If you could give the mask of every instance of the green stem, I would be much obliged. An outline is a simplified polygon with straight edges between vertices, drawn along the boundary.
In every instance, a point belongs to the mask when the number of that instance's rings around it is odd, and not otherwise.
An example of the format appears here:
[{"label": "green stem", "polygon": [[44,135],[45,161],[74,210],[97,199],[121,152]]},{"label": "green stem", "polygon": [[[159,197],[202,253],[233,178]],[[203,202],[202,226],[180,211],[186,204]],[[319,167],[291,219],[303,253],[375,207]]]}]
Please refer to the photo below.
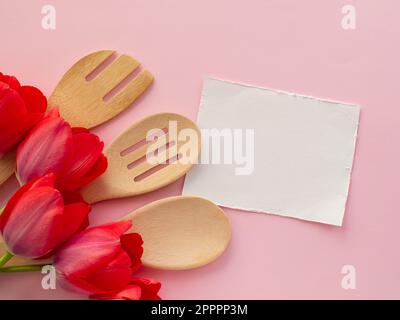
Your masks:
[{"label": "green stem", "polygon": [[6,251],[3,256],[0,257],[0,267],[4,266],[13,256],[13,254],[8,251]]},{"label": "green stem", "polygon": [[27,265],[23,266],[17,266],[0,268],[0,273],[3,272],[36,272],[41,271],[44,265]]}]

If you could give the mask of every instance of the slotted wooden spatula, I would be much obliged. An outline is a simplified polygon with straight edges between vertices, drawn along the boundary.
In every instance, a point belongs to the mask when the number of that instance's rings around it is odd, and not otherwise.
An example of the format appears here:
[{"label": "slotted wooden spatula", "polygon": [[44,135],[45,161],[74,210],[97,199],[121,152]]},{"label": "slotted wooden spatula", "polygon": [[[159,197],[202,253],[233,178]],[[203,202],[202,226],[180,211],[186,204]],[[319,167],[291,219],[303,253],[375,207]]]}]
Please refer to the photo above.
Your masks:
[{"label": "slotted wooden spatula", "polygon": [[[104,50],[92,53],[82,58],[69,69],[62,78],[54,90],[48,101],[49,107],[59,107],[61,115],[73,126],[91,128],[101,124],[111,119],[131,105],[151,84],[153,80],[152,74],[146,70],[141,71],[137,76],[126,84],[123,88],[107,101],[104,98],[120,83],[139,67],[140,63],[129,55],[122,55],[114,61],[92,79],[87,80],[89,76],[107,60],[117,53],[113,50]],[[15,152],[12,152],[0,159],[0,185],[8,179],[15,171]]]},{"label": "slotted wooden spatula", "polygon": [[[200,153],[200,130],[194,122],[182,115],[171,113],[159,113],[143,119],[130,127],[114,140],[110,146],[106,148],[105,153],[108,160],[108,167],[105,173],[80,191],[83,197],[88,203],[95,203],[103,200],[133,196],[153,191],[169,184],[186,174],[197,160]],[[157,139],[147,142],[146,137],[151,136],[158,131]],[[151,161],[151,154],[157,154],[158,159],[163,161]]]},{"label": "slotted wooden spatula", "polygon": [[130,56],[124,54],[119,57],[92,79],[87,80],[88,76],[106,60],[116,53],[112,50],[103,50],[85,56],[72,66],[65,74],[58,84],[49,98],[49,107],[59,106],[61,115],[73,126],[91,128],[110,120],[129,106],[149,87],[153,80],[152,74],[146,70],[142,71],[119,92],[109,100],[105,102],[104,97],[123,80],[140,66],[139,62]]}]

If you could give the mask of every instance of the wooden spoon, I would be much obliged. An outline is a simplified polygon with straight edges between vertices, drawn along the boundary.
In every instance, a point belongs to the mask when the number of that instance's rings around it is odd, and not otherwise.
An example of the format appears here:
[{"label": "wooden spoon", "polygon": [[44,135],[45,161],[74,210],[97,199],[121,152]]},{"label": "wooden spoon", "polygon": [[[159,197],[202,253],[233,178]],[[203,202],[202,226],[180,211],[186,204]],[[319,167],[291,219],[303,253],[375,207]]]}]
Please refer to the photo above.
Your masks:
[{"label": "wooden spoon", "polygon": [[[139,73],[134,79],[129,81],[124,88],[109,100],[105,101],[104,98],[120,83],[139,67],[140,63],[133,58],[127,55],[122,55],[119,57],[92,79],[87,78],[116,53],[114,50],[104,50],[92,53],[82,58],[69,69],[62,78],[54,90],[47,103],[51,107],[58,106],[61,114],[72,126],[76,126],[90,128],[97,126],[109,120],[117,115],[131,105],[142,93],[146,91],[153,81],[153,76],[149,71],[145,70]],[[0,159],[0,185],[6,181],[15,171],[15,152],[12,152]]]},{"label": "wooden spoon", "polygon": [[144,206],[125,216],[120,220],[133,220],[133,225],[130,231],[140,233],[144,241],[142,261],[145,266],[157,269],[172,270],[182,270],[200,267],[212,262],[222,254],[228,246],[231,236],[230,224],[226,215],[219,207],[212,202],[203,198],[188,196],[177,196],[156,201]]},{"label": "wooden spoon", "polygon": [[[133,196],[152,191],[172,183],[187,173],[199,157],[200,149],[200,131],[195,123],[183,116],[172,113],[160,113],[148,117],[134,124],[120,135],[105,151],[109,164],[106,172],[90,184],[81,190],[81,194],[87,202],[92,204],[103,200]],[[162,159],[176,159],[173,163],[161,164],[147,162],[150,150],[158,150],[157,155]],[[186,157],[186,161],[177,158],[183,147],[188,146],[189,141],[182,138],[189,137],[192,132],[192,148]],[[158,132],[162,131],[162,135],[158,135],[158,139],[147,143],[146,137],[151,130]],[[14,257],[6,266],[27,264],[29,260]],[[3,247],[0,252],[5,252]]]}]

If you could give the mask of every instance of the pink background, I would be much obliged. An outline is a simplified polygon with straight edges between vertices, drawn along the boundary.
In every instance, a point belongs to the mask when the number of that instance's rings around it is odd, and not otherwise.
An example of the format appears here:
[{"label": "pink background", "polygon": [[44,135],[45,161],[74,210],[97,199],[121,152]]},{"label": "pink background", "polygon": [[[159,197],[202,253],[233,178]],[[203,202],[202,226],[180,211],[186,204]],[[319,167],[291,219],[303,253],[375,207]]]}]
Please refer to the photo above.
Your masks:
[{"label": "pink background", "polygon": [[[208,75],[229,80],[297,92],[324,98],[356,103],[363,107],[350,194],[343,227],[339,228],[270,215],[226,210],[232,224],[233,238],[229,249],[219,260],[203,268],[182,272],[169,272],[146,269],[141,273],[163,281],[162,297],[166,299],[195,299],[344,298],[400,298],[400,265],[399,240],[400,206],[399,202],[400,154],[397,149],[400,136],[399,116],[400,22],[398,15],[400,4],[398,0],[253,0],[249,1],[217,0],[64,1],[0,0],[0,71],[16,75],[23,83],[37,85],[48,95],[67,68],[80,57],[92,51],[111,48],[135,56],[155,75],[156,81],[150,91],[133,107],[115,119],[95,130],[108,143],[125,127],[146,115],[163,111],[174,111],[196,119],[203,78]],[[46,291],[40,288],[41,274],[0,274],[0,298],[81,298],[60,289]],[[90,221],[96,224],[113,220],[155,199],[180,194],[183,179],[166,188],[140,197],[105,202],[94,206]],[[41,9],[44,4],[53,4],[57,11],[57,29],[50,31],[41,29]],[[341,7],[346,4],[355,5],[357,12],[357,30],[342,30],[341,25]],[[354,265],[357,271],[357,290],[341,289],[341,267],[347,264]],[[16,180],[12,179],[0,189],[1,206],[17,186]]]}]

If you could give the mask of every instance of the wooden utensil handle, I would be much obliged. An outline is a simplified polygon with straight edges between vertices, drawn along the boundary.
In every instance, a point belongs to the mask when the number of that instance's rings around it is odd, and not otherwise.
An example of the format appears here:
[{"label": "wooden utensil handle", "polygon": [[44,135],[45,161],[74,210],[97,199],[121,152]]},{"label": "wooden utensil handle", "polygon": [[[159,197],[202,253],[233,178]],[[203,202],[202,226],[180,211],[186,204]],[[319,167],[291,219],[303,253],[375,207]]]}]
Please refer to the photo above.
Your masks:
[{"label": "wooden utensil handle", "polygon": [[10,151],[0,159],[0,185],[2,185],[10,177],[14,174],[16,166],[15,158],[16,156],[16,152],[14,151]]},{"label": "wooden utensil handle", "polygon": [[83,198],[87,203],[92,204],[105,200],[111,199],[113,198],[112,193],[113,190],[110,188],[117,189],[119,186],[114,186],[108,181],[109,169],[101,176],[97,178],[92,182],[80,190],[80,192]]}]

